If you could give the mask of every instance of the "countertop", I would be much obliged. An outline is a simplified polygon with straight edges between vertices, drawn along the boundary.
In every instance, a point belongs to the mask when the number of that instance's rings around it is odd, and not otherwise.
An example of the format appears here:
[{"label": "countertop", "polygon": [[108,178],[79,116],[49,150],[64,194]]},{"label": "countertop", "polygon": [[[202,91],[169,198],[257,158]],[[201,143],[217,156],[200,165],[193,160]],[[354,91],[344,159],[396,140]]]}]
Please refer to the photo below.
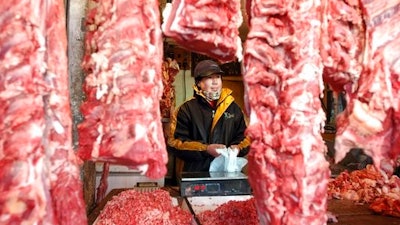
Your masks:
[{"label": "countertop", "polygon": [[[332,212],[337,217],[338,221],[337,223],[329,223],[329,225],[400,225],[400,218],[387,216],[378,215],[369,209],[367,205],[360,205],[348,200],[328,200],[328,211]],[[101,202],[91,213],[88,218],[88,224],[92,225],[104,207],[107,202],[114,196],[127,189],[113,189]],[[162,187],[162,189],[169,191],[172,197],[179,197],[179,191],[178,187]],[[183,201],[183,198],[178,198],[178,201]]]}]

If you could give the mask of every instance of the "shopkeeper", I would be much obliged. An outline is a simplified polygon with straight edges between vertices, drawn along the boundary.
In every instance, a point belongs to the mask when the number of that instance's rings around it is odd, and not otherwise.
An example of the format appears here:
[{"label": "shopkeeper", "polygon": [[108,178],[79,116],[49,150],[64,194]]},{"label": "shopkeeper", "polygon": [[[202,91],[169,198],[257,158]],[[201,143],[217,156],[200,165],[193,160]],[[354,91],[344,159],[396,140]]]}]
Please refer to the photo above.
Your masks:
[{"label": "shopkeeper", "polygon": [[191,99],[183,103],[176,111],[171,120],[168,147],[182,163],[177,163],[177,171],[194,172],[209,171],[210,164],[213,159],[219,155],[216,150],[219,148],[235,148],[239,150],[238,157],[244,157],[249,151],[250,140],[245,136],[246,124],[243,112],[239,105],[235,102],[230,89],[226,88],[222,88],[222,78],[223,72],[217,63],[211,60],[204,60],[197,64],[194,70],[195,85],[193,85],[194,95]]}]

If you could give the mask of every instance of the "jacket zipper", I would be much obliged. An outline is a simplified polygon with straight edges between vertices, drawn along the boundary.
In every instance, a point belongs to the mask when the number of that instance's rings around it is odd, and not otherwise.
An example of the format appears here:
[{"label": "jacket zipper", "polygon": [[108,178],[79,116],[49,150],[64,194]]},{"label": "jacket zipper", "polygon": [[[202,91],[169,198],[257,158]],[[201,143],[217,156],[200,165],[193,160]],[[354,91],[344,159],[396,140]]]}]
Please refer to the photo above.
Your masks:
[{"label": "jacket zipper", "polygon": [[214,118],[215,112],[215,110],[212,110],[212,118]]}]

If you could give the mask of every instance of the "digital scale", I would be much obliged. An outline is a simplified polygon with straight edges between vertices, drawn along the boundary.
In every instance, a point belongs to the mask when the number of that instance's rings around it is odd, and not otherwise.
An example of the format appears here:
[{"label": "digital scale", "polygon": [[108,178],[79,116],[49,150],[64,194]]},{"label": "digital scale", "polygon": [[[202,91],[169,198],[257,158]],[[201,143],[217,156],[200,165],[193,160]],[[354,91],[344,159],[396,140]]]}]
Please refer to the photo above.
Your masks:
[{"label": "digital scale", "polygon": [[180,182],[180,192],[181,196],[187,197],[194,196],[216,196],[239,195],[247,195],[251,194],[251,189],[246,175],[240,172],[183,172]]}]

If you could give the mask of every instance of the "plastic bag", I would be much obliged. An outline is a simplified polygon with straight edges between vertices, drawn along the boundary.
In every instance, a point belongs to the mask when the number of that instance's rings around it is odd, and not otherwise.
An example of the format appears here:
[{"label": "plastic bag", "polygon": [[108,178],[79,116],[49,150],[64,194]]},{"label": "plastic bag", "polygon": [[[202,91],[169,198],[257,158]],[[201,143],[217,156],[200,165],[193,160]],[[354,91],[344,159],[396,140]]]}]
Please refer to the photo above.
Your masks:
[{"label": "plastic bag", "polygon": [[240,172],[242,169],[247,163],[247,159],[246,159],[242,157],[237,157],[238,152],[239,150],[238,149],[225,148],[221,149],[217,149],[217,152],[221,154],[211,162],[209,172]]}]

